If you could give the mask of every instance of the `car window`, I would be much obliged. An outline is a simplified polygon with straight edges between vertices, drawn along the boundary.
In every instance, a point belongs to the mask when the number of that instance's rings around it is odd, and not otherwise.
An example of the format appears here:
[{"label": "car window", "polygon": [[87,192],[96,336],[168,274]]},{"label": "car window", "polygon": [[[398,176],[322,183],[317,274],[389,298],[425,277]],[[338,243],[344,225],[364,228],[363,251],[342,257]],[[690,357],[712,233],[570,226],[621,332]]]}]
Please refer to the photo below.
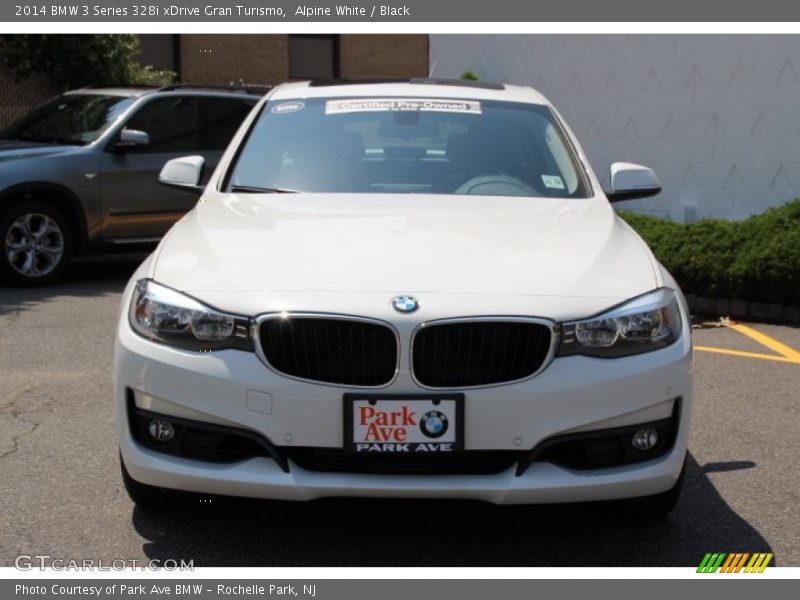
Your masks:
[{"label": "car window", "polygon": [[200,133],[199,150],[224,150],[242,122],[255,104],[256,100],[246,99],[205,98],[200,100],[203,126]]},{"label": "car window", "polygon": [[197,98],[192,97],[171,96],[150,101],[135,114],[131,118],[124,126],[129,129],[145,131],[150,137],[150,144],[136,149],[140,152],[151,153],[162,153],[191,152],[199,149],[199,135],[200,123],[199,104]]},{"label": "car window", "polygon": [[57,98],[36,109],[0,133],[0,138],[35,142],[85,145],[95,140],[128,108],[133,104],[136,98],[93,94],[68,94]]},{"label": "car window", "polygon": [[254,125],[227,180],[230,187],[277,188],[311,192],[464,194],[545,197],[586,197],[586,191],[571,148],[547,107],[524,103],[490,101],[394,97],[390,98],[331,98],[269,101]]}]

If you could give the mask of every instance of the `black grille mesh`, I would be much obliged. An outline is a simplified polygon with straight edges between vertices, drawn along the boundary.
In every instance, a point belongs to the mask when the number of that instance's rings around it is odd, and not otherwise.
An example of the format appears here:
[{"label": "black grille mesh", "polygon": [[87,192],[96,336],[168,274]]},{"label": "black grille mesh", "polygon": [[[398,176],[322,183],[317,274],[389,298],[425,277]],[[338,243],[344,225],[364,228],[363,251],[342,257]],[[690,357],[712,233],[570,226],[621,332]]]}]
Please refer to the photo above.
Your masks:
[{"label": "black grille mesh", "polygon": [[260,341],[264,355],[273,368],[288,375],[316,381],[353,386],[378,386],[387,384],[393,379],[397,365],[397,342],[394,332],[386,326],[362,321],[321,317],[290,317],[265,320],[260,326]]},{"label": "black grille mesh", "polygon": [[542,365],[547,356],[551,341],[550,328],[540,323],[507,321],[469,321],[429,325],[418,331],[413,342],[413,371],[418,382],[428,387],[465,387],[495,384],[522,379],[535,373]]},{"label": "black grille mesh", "polygon": [[298,448],[285,448],[290,460],[302,468],[310,471],[361,474],[422,475],[486,475],[499,473],[507,470],[528,454],[526,451],[481,451],[475,450],[449,454],[418,456],[402,454],[386,456],[351,454],[341,449],[331,448]]}]

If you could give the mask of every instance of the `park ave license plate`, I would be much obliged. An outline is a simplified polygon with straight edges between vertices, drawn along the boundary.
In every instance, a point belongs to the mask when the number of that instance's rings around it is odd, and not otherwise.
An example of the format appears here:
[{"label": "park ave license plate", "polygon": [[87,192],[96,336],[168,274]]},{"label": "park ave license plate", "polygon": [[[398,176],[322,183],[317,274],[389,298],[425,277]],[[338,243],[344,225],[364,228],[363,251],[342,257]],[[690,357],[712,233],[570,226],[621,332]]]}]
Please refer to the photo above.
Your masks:
[{"label": "park ave license plate", "polygon": [[345,446],[347,450],[361,454],[443,454],[463,450],[463,394],[439,394],[406,396],[345,394]]}]

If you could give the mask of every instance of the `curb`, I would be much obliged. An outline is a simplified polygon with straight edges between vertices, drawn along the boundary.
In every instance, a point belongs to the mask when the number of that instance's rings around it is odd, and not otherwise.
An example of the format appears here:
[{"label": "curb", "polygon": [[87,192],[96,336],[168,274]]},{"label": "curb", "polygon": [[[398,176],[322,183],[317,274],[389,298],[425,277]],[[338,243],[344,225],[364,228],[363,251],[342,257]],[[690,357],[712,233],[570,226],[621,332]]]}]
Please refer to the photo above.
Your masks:
[{"label": "curb", "polygon": [[685,294],[692,314],[697,314],[732,317],[738,319],[780,324],[800,325],[800,306],[789,306],[773,303],[754,302],[725,298],[711,298],[689,294]]}]

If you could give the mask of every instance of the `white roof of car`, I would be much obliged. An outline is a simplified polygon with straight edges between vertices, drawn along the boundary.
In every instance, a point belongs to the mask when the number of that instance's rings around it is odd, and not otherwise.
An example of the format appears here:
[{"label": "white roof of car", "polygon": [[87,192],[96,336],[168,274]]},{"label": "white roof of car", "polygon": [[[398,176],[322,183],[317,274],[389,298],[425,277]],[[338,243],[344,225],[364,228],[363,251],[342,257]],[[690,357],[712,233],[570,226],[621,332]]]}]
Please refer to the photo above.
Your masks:
[{"label": "white roof of car", "polygon": [[148,87],[139,87],[134,86],[130,87],[88,87],[66,91],[64,95],[85,95],[89,94],[94,95],[117,96],[124,97],[135,97],[154,92],[156,88]]},{"label": "white roof of car", "polygon": [[65,92],[65,95],[95,95],[129,97],[141,97],[146,95],[171,93],[185,95],[219,96],[228,97],[235,96],[257,100],[263,92],[256,94],[248,94],[248,88],[238,88],[232,85],[231,88],[175,85],[163,87],[142,87],[138,86],[122,87],[86,87]]},{"label": "white roof of car", "polygon": [[274,100],[370,96],[440,98],[482,100],[492,100],[549,105],[548,99],[530,87],[506,84],[486,84],[454,81],[445,83],[425,79],[396,82],[354,82],[326,84],[307,81],[281,84],[274,89],[270,98]]}]

